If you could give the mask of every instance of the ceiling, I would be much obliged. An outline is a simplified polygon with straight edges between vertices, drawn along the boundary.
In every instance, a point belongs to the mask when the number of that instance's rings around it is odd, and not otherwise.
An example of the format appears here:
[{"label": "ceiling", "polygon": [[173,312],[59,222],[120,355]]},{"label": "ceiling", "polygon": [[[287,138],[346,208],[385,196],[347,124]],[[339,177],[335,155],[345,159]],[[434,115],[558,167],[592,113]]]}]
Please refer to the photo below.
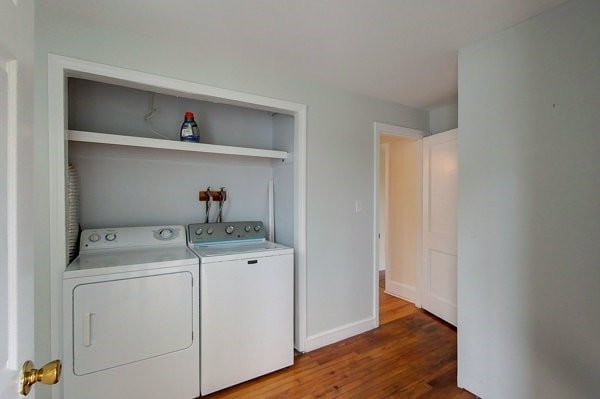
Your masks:
[{"label": "ceiling", "polygon": [[486,36],[511,26],[560,4],[566,0],[209,0],[111,0],[95,1],[73,0],[40,0],[43,6],[75,18],[82,22],[105,24],[152,37],[183,42],[193,51],[201,51],[244,62],[249,67],[284,73],[421,109],[429,109],[457,101],[457,50]]}]

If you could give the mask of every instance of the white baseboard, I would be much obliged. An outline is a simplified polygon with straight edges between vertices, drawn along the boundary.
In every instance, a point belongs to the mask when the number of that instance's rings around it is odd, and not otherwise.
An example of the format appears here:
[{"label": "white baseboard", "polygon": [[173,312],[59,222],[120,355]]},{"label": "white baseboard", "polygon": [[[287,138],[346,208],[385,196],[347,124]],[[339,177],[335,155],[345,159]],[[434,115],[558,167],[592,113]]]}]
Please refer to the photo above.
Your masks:
[{"label": "white baseboard", "polygon": [[308,336],[305,342],[305,351],[308,352],[322,347],[342,340],[362,333],[378,327],[375,318],[369,318],[345,325],[320,333],[310,336]]},{"label": "white baseboard", "polygon": [[410,302],[415,303],[416,299],[416,287],[396,282],[388,280],[386,280],[385,285],[385,292],[391,295],[401,298]]}]

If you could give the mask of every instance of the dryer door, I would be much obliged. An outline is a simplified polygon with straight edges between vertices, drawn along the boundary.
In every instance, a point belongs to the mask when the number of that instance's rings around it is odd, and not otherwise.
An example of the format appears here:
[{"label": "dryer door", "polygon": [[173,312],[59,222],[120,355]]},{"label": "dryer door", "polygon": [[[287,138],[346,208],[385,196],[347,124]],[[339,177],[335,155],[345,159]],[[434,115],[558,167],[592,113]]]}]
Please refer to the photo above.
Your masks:
[{"label": "dryer door", "polygon": [[75,287],[73,291],[73,323],[74,369],[75,375],[84,375],[184,349],[192,345],[193,335],[192,311],[193,307],[192,275],[188,272],[175,273],[82,284]]}]

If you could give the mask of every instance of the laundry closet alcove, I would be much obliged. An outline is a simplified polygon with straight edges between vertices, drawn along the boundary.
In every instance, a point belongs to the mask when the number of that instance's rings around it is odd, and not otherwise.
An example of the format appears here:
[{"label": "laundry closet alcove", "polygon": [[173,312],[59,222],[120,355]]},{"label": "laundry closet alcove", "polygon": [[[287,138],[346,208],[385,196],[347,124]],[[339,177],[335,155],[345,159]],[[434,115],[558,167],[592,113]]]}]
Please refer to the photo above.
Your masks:
[{"label": "laundry closet alcove", "polygon": [[[306,338],[306,249],[306,105],[263,97],[56,55],[49,55],[49,145],[50,161],[51,345],[52,357],[62,356],[61,327],[62,272],[68,263],[66,236],[66,172],[69,161],[75,166],[81,178],[81,228],[89,228],[163,224],[187,224],[205,220],[204,205],[198,201],[198,192],[210,185],[214,190],[226,186],[228,197],[224,220],[268,220],[268,186],[271,179],[274,187],[274,226],[277,241],[294,248],[295,290],[295,347],[302,352]],[[200,144],[179,142],[179,130],[185,111],[194,111],[200,132]]]}]

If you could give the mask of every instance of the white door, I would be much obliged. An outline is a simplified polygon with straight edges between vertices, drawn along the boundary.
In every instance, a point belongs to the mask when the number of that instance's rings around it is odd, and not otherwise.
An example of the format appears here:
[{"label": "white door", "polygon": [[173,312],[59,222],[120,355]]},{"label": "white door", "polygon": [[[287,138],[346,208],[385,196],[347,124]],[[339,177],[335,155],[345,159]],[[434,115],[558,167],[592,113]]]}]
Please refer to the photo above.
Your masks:
[{"label": "white door", "polygon": [[[28,60],[32,65],[33,49],[33,3],[26,1],[0,1],[0,399],[15,399],[20,397],[18,393],[19,371],[21,364],[26,360],[33,359],[34,344],[33,317],[33,264],[30,216],[34,204],[28,192],[32,187],[32,168],[33,162],[30,125],[24,126],[21,121],[32,118],[33,89],[32,73],[21,68],[20,54],[27,54]],[[30,29],[29,34],[21,34],[24,29]]]},{"label": "white door", "polygon": [[457,129],[423,138],[423,263],[421,291],[422,307],[451,324],[456,325],[457,317],[457,162]]},{"label": "white door", "polygon": [[12,399],[18,397],[19,368],[23,360],[33,359],[33,264],[29,261],[21,261],[22,248],[18,238],[21,229],[18,205],[30,209],[28,205],[20,202],[19,191],[20,177],[17,168],[18,151],[17,138],[18,127],[16,123],[17,85],[17,60],[0,60],[0,67],[0,368],[0,399]]}]

